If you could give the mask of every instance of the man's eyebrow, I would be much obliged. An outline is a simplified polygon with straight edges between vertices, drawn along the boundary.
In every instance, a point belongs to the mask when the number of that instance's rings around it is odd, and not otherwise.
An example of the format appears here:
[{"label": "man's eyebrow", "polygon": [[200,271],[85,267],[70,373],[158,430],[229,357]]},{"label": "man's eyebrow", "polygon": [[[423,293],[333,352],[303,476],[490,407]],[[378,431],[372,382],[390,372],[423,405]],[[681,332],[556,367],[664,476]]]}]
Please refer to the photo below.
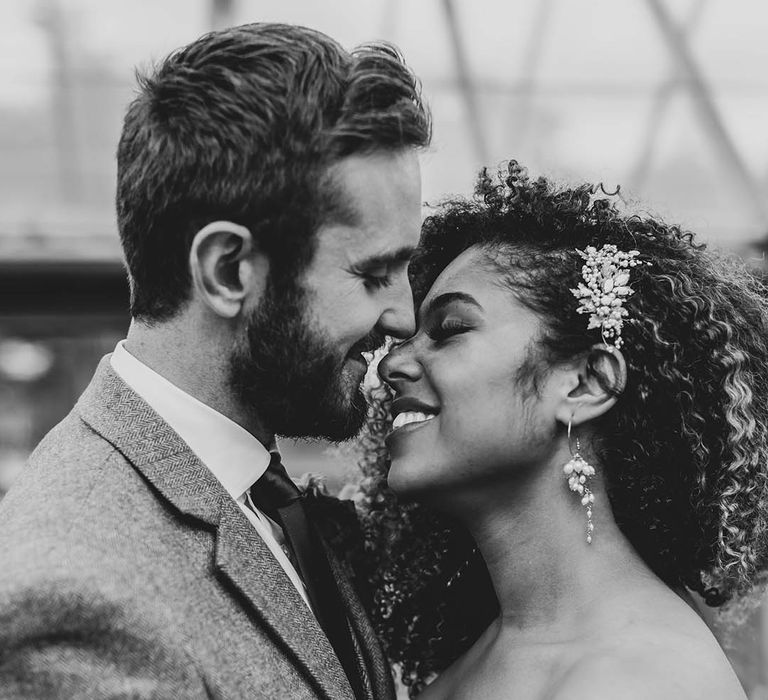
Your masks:
[{"label": "man's eyebrow", "polygon": [[430,301],[426,308],[422,307],[419,311],[419,315],[422,316],[433,314],[444,307],[456,301],[460,301],[472,305],[481,310],[484,308],[481,305],[472,295],[462,292],[449,292],[439,295]]},{"label": "man's eyebrow", "polygon": [[370,269],[380,267],[387,267],[391,265],[402,264],[407,264],[412,258],[415,252],[415,248],[410,246],[405,246],[394,251],[377,255],[370,256],[359,261],[355,264],[355,268],[360,269]]}]

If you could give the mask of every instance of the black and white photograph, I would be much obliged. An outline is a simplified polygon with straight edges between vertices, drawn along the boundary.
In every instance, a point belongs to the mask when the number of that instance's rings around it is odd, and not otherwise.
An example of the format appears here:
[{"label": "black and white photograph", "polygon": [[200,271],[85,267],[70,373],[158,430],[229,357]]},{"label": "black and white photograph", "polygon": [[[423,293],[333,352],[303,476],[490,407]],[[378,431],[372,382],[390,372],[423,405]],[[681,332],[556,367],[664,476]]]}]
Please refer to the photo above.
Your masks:
[{"label": "black and white photograph", "polygon": [[4,0],[0,4],[0,700],[768,700],[768,4],[756,0]]}]

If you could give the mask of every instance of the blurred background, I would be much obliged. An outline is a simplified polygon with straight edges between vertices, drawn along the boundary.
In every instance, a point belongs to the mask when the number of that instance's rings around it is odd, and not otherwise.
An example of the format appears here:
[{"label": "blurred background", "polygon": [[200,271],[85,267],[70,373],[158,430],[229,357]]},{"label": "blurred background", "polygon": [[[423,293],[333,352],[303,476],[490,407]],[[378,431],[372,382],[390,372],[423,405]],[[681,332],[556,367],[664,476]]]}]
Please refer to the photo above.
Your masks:
[{"label": "blurred background", "polygon": [[[0,498],[36,443],[70,408],[87,383],[99,358],[124,336],[128,325],[127,292],[113,212],[116,149],[123,113],[134,92],[134,73],[210,29],[259,20],[295,22],[323,30],[348,47],[377,38],[396,42],[420,78],[434,117],[435,141],[422,160],[425,200],[434,202],[447,193],[470,193],[478,167],[515,157],[536,174],[622,186],[622,194],[645,209],[698,232],[706,240],[763,267],[768,238],[768,5],[762,0],[478,0],[3,0],[0,4]],[[745,612],[746,623],[737,631],[719,630],[751,700],[768,698],[768,610]],[[309,443],[284,446],[294,471],[327,471],[338,485],[353,458]]]}]

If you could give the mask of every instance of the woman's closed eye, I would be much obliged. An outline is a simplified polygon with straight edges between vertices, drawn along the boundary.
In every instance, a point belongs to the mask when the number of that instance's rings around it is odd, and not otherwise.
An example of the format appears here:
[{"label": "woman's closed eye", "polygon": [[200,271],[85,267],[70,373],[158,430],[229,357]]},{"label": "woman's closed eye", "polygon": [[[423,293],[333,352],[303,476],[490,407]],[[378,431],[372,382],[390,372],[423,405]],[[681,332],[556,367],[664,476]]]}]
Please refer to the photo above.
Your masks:
[{"label": "woman's closed eye", "polygon": [[468,323],[461,319],[448,317],[428,329],[427,335],[435,342],[442,342],[454,336],[467,332],[473,328],[472,324]]}]

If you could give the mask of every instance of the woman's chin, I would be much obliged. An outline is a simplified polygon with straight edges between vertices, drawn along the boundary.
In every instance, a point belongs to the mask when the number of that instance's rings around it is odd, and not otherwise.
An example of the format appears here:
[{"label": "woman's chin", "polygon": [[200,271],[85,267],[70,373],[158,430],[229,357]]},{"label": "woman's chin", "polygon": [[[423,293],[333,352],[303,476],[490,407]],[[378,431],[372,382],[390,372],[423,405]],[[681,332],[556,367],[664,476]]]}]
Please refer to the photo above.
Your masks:
[{"label": "woman's chin", "polygon": [[420,468],[403,460],[393,460],[387,478],[389,488],[400,497],[408,500],[415,499],[429,491],[430,486],[424,469]]}]

